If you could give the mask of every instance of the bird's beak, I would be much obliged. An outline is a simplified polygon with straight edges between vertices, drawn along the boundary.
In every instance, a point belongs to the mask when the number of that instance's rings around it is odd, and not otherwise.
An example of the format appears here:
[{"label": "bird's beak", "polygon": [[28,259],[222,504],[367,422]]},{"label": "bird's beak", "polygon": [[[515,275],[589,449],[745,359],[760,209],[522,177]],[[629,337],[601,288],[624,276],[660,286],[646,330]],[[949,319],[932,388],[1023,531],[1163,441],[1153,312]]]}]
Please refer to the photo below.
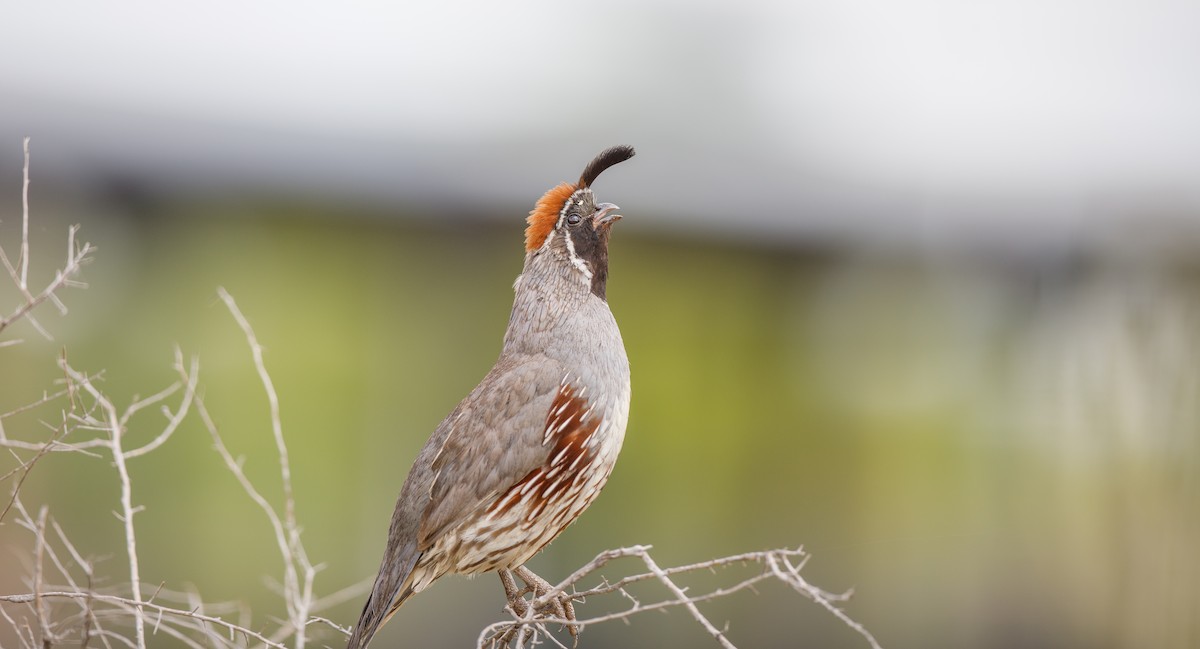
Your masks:
[{"label": "bird's beak", "polygon": [[610,225],[621,219],[621,215],[611,213],[620,208],[616,205],[611,203],[603,203],[596,205],[597,209],[594,215],[594,223],[597,225]]}]

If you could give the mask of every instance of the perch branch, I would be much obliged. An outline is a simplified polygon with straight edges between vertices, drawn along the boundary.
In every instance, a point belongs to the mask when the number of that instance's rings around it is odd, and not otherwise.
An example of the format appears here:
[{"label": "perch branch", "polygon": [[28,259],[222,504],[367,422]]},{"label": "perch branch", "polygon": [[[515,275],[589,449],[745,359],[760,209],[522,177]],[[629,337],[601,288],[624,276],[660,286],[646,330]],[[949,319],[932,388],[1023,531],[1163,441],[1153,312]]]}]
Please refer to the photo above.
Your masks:
[{"label": "perch branch", "polygon": [[[482,630],[476,642],[479,648],[504,646],[506,639],[515,639],[514,646],[521,647],[544,638],[561,645],[548,630],[548,625],[574,624],[581,630],[587,626],[618,620],[627,622],[632,616],[650,611],[682,607],[724,648],[736,647],[732,641],[700,612],[697,604],[727,597],[769,580],[782,581],[820,604],[861,635],[873,649],[881,649],[872,635],[831,602],[848,600],[849,594],[830,594],[809,584],[800,573],[809,555],[801,549],[779,549],[741,554],[670,568],[660,568],[649,554],[650,546],[637,545],[602,552],[539,598],[533,600],[524,615],[517,615],[507,608],[514,619],[492,623]],[[625,597],[631,604],[622,610],[571,621],[536,612],[552,609],[542,606],[563,593],[570,593],[573,599],[580,600],[616,593]],[[710,571],[734,565],[758,565],[760,571],[730,585],[720,587],[705,593],[693,595],[675,582],[675,576]],[[639,558],[649,571],[633,574],[612,582],[604,579],[595,587],[579,590],[576,585],[613,561],[627,557]],[[669,590],[670,596],[644,604],[625,589],[632,584],[656,580]]]}]

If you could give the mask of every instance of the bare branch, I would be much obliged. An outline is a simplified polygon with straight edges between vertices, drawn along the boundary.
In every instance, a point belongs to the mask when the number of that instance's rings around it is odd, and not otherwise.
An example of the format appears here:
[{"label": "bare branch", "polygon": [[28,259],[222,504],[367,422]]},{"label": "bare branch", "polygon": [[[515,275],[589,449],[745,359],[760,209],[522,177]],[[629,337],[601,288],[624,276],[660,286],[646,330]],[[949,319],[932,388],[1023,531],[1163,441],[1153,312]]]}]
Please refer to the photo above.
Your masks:
[{"label": "bare branch", "polygon": [[33,647],[32,638],[28,642],[26,639],[21,633],[21,626],[5,611],[3,607],[0,607],[0,616],[2,616],[8,624],[17,634],[18,640],[20,640],[23,648]]},{"label": "bare branch", "polygon": [[243,489],[265,514],[275,534],[277,545],[284,558],[285,568],[285,580],[284,597],[289,615],[289,632],[295,632],[299,637],[307,619],[307,612],[302,620],[296,617],[302,608],[306,611],[311,609],[311,602],[298,606],[298,593],[302,592],[295,587],[298,582],[296,573],[297,557],[293,552],[284,523],[269,501],[261,494],[246,475],[241,465],[226,447],[215,422],[211,416],[202,397],[197,394],[194,398],[194,407],[213,440],[214,446],[228,469],[235,477]]},{"label": "bare branch", "polygon": [[175,353],[175,367],[184,379],[182,383],[175,383],[169,388],[151,398],[135,404],[126,412],[126,420],[133,412],[135,407],[142,407],[160,402],[175,392],[181,384],[185,387],[181,404],[173,415],[164,405],[163,411],[168,418],[168,423],[161,433],[148,444],[125,453],[128,458],[138,457],[157,449],[171,437],[188,412],[195,395],[199,374],[199,359],[194,357],[191,362],[190,370],[184,370],[182,352],[177,346]]},{"label": "bare branch", "polygon": [[239,309],[233,297],[222,287],[218,287],[218,294],[242,330],[250,347],[255,367],[265,390],[269,404],[273,435],[275,440],[279,457],[285,501],[285,521],[289,530],[295,529],[295,506],[292,488],[289,455],[283,435],[278,397],[269,374],[266,369],[263,357],[263,348],[259,343],[251,325]]},{"label": "bare branch", "polygon": [[29,170],[30,164],[29,137],[23,140],[24,157],[22,199],[23,205],[22,234],[17,265],[13,265],[2,247],[0,247],[0,260],[24,300],[9,316],[0,318],[0,332],[18,320],[24,319],[48,340],[54,339],[32,315],[32,311],[43,302],[52,301],[63,315],[67,313],[66,307],[56,296],[57,291],[68,286],[80,286],[73,278],[84,264],[88,262],[93,249],[89,243],[77,245],[75,241],[76,225],[68,230],[68,246],[66,263],[63,269],[56,272],[55,278],[35,296],[28,287],[28,271],[31,257],[29,246]]},{"label": "bare branch", "polygon": [[30,472],[39,459],[48,453],[58,439],[66,430],[65,423],[58,436],[42,445],[36,454],[31,459],[26,462],[22,462],[19,466],[3,476],[1,479],[6,479],[19,471],[20,475],[13,486],[12,495],[5,507],[0,512],[0,521],[1,523],[15,503],[19,492]]},{"label": "bare branch", "polygon": [[22,239],[19,257],[20,273],[19,284],[22,291],[27,291],[27,282],[29,259],[29,208],[30,164],[29,137],[24,137],[23,142],[24,163],[23,168],[22,201],[23,206],[22,215]]},{"label": "bare branch", "polygon": [[[53,591],[40,593],[42,598],[59,598],[76,600],[90,598],[96,601],[120,605],[124,609],[128,611],[152,610],[170,616],[192,619],[217,626],[239,635],[258,641],[273,649],[290,649],[285,645],[275,642],[257,632],[216,617],[136,599],[104,594],[69,591]],[[29,603],[35,600],[34,594],[0,595],[0,602],[21,603]]]},{"label": "bare branch", "polygon": [[[864,637],[873,649],[879,649],[878,642],[863,628],[830,602],[847,600],[848,596],[831,594],[811,586],[800,574],[800,569],[809,555],[801,549],[781,549],[746,553],[670,568],[659,568],[649,554],[650,546],[639,545],[605,551],[566,578],[547,593],[531,602],[524,616],[513,614],[513,619],[495,622],[482,630],[476,642],[479,648],[504,646],[508,639],[513,639],[513,646],[520,648],[544,638],[559,644],[549,630],[548,626],[575,624],[581,631],[587,626],[619,620],[627,623],[632,616],[650,611],[684,607],[723,648],[736,646],[700,612],[696,604],[727,597],[744,590],[752,590],[756,584],[769,580],[781,580],[830,610],[841,620]],[[573,621],[537,612],[551,610],[546,605],[554,598],[569,592],[574,600],[583,600],[617,592],[631,604],[620,611],[589,617],[579,617]],[[733,565],[760,565],[762,570],[731,585],[720,587],[705,593],[692,595],[675,583],[672,576],[703,572]],[[647,566],[648,572],[634,574],[612,582],[605,579],[595,588],[577,590],[573,586],[613,561],[627,557],[637,557]],[[669,590],[671,597],[644,604],[625,590],[628,585],[645,581],[659,581]]]},{"label": "bare branch", "polygon": [[678,599],[687,609],[694,619],[702,625],[708,633],[714,637],[724,649],[735,649],[734,645],[700,612],[693,600],[689,598],[685,591],[672,581],[668,575],[653,561],[648,552],[642,552],[641,556],[648,568]]},{"label": "bare branch", "polygon": [[273,524],[276,528],[277,539],[284,562],[284,597],[288,610],[291,625],[296,635],[296,649],[304,649],[306,642],[306,626],[312,608],[314,580],[317,570],[308,559],[300,539],[300,529],[296,521],[295,506],[288,449],[283,434],[278,397],[272,380],[265,366],[263,350],[249,322],[239,309],[234,298],[222,287],[218,287],[218,294],[242,330],[250,348],[255,367],[267,397],[273,434],[279,458],[284,499],[284,515],[281,522],[266,502],[259,503],[272,512]]},{"label": "bare branch", "polygon": [[[63,370],[95,400],[102,410],[108,430],[113,461],[118,473],[120,488],[120,500],[121,512],[118,517],[124,525],[126,550],[128,560],[131,595],[134,601],[141,601],[141,587],[139,563],[136,545],[136,536],[133,519],[136,512],[132,504],[132,485],[126,462],[127,457],[122,445],[125,430],[121,423],[121,418],[112,402],[99,390],[93,384],[86,375],[77,372],[63,360],[61,364]],[[135,640],[138,649],[145,649],[145,622],[142,608],[135,607]]]},{"label": "bare branch", "polygon": [[799,592],[806,595],[837,617],[844,623],[864,637],[873,649],[882,649],[873,635],[860,624],[852,619],[841,609],[833,605],[830,601],[836,598],[813,586],[801,577],[798,568],[792,564],[786,556],[770,556],[767,560],[773,574]]},{"label": "bare branch", "polygon": [[51,646],[55,643],[56,639],[50,628],[49,617],[47,613],[45,603],[41,593],[43,586],[43,559],[45,544],[45,535],[46,521],[48,510],[44,505],[40,510],[36,523],[35,534],[34,591],[34,606],[35,616],[38,622],[43,646]]},{"label": "bare branch", "polygon": [[[57,300],[55,293],[63,287],[75,285],[71,280],[72,276],[78,273],[82,265],[90,261],[90,255],[93,249],[90,244],[84,243],[79,248],[71,250],[66,264],[63,269],[56,272],[55,279],[36,295],[31,294],[25,287],[20,287],[25,301],[17,307],[15,311],[7,317],[0,319],[0,332],[12,323],[23,318],[29,322],[48,340],[53,340],[52,336],[32,318],[31,311],[43,302],[51,300],[60,306],[60,309],[66,309]],[[15,271],[0,247],[0,260],[7,266],[10,273],[15,275]]]}]

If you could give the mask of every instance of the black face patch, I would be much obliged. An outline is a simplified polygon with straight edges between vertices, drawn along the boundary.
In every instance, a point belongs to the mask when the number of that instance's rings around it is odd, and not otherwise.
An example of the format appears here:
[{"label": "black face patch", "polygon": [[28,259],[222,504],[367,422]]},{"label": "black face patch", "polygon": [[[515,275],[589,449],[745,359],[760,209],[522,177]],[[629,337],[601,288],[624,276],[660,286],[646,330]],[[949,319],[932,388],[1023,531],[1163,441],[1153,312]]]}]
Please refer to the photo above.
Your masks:
[{"label": "black face patch", "polygon": [[597,227],[593,218],[596,212],[594,196],[590,190],[582,189],[575,192],[563,207],[557,228],[565,238],[569,238],[575,257],[584,263],[591,273],[591,292],[602,299],[606,299],[606,286],[608,271],[608,245],[610,224]]},{"label": "black face patch", "polygon": [[606,286],[608,271],[608,242],[611,228],[607,225],[596,226],[593,219],[590,215],[577,226],[567,228],[567,234],[571,239],[576,256],[584,262],[592,272],[591,283],[591,292],[601,299],[606,299]]}]

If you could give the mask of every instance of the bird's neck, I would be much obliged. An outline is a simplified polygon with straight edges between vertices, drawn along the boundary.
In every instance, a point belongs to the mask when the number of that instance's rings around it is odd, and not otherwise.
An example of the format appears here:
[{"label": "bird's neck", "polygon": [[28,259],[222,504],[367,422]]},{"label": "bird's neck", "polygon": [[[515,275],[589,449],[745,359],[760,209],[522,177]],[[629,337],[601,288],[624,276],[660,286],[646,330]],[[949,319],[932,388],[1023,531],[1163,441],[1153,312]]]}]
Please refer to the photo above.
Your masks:
[{"label": "bird's neck", "polygon": [[602,320],[611,322],[612,318],[606,301],[592,290],[595,277],[589,278],[557,256],[557,251],[547,249],[527,254],[523,270],[514,283],[514,304],[505,336],[503,352],[545,353],[566,338],[588,333],[579,330],[590,322],[588,315],[600,315]]}]

